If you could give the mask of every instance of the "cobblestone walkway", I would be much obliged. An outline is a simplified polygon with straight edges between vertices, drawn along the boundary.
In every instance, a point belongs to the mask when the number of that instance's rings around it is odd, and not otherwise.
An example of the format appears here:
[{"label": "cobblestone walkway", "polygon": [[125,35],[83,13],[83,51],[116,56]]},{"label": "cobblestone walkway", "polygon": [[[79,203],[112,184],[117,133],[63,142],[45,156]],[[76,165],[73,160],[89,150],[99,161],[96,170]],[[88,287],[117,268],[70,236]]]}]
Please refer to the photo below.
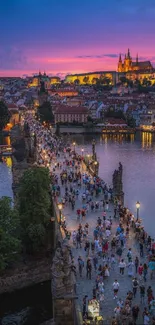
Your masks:
[{"label": "cobblestone walkway", "polygon": [[[128,276],[126,268],[124,275],[120,275],[119,271],[118,262],[118,258],[114,270],[110,269],[110,276],[104,280],[105,290],[104,294],[105,298],[104,302],[102,302],[101,311],[100,311],[105,321],[105,324],[110,324],[110,320],[113,315],[114,317],[114,309],[117,305],[117,301],[113,299],[113,294],[112,285],[115,279],[117,279],[120,285],[118,295],[118,299],[121,298],[124,300],[128,291],[132,289],[132,278]],[[78,265],[77,260],[79,255],[83,257],[84,261],[86,261],[86,254],[84,248],[84,243],[82,243],[82,248],[76,249],[73,244],[70,238],[69,242],[71,246],[75,262],[77,269],[77,293],[81,307],[82,309],[82,300],[85,295],[87,295],[89,300],[93,298],[92,292],[95,282],[97,273],[92,267],[92,279],[90,280],[86,278],[86,262],[85,265],[84,270],[82,278],[79,277],[78,270]],[[79,195],[78,200],[76,200],[75,208],[76,209],[72,210],[69,204],[63,209],[63,213],[66,218],[67,229],[72,232],[77,229],[78,225],[76,212],[77,208],[82,208],[82,194],[84,191],[84,186],[82,186]],[[132,247],[132,251],[133,261],[137,255],[141,263],[148,262],[144,252],[144,258],[140,258],[139,251],[139,246],[134,234],[133,230],[130,230],[130,234],[127,240],[126,247],[123,252],[122,258],[124,258],[127,264],[127,254],[128,248]],[[81,222],[83,226],[87,221],[89,225],[89,233],[88,238],[91,242],[93,239],[93,231],[96,226],[98,217],[103,217],[103,211],[93,212],[89,211],[85,219]],[[140,294],[138,289],[137,295],[135,299],[133,299],[133,304],[137,303],[140,307],[140,316],[137,324],[143,324],[142,318],[141,316],[145,306],[147,306],[147,299],[146,297],[144,305],[140,305]],[[114,219],[112,226],[112,233],[109,240],[116,234],[116,229],[119,223],[119,219]],[[146,289],[150,284],[155,289],[155,280],[150,280],[150,277],[148,273],[147,279],[146,286],[145,284]],[[113,216],[113,206],[114,205],[110,204],[109,209],[107,216]],[[103,199],[103,195],[99,195],[96,199],[94,196],[94,201],[98,201]],[[61,189],[61,198],[64,193],[64,185]],[[61,171],[57,168],[56,172],[58,175]],[[91,249],[89,257],[92,258]],[[102,263],[102,259],[100,259],[98,264]],[[109,249],[109,257],[111,254],[110,247]]]}]

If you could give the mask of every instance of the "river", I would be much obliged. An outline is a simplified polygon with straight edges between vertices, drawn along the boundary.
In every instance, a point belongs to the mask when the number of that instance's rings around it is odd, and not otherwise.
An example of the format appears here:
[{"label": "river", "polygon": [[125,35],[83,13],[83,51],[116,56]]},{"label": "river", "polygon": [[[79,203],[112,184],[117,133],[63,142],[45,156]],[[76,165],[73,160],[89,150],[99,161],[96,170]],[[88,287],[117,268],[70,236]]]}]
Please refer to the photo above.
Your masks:
[{"label": "river", "polygon": [[136,215],[136,201],[140,201],[140,217],[143,221],[146,230],[153,238],[155,234],[154,211],[155,179],[155,135],[150,133],[143,133],[145,132],[134,135],[107,135],[103,134],[100,136],[80,135],[72,136],[70,141],[75,141],[76,145],[75,149],[80,152],[83,147],[85,155],[91,153],[92,146],[91,144],[93,137],[96,141],[96,151],[99,162],[99,176],[103,178],[109,185],[112,184],[112,173],[117,168],[120,161],[123,165],[123,184],[125,195],[125,205],[128,206]]}]

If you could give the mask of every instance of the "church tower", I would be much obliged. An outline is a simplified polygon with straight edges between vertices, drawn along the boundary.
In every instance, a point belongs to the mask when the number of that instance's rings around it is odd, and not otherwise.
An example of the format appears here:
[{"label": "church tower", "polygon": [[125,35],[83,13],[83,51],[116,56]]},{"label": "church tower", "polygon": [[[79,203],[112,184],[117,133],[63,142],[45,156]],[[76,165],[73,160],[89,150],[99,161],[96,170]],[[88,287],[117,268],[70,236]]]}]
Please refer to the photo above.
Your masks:
[{"label": "church tower", "polygon": [[130,70],[131,70],[132,64],[132,59],[130,54],[130,50],[128,48],[127,56],[125,56],[126,60],[125,65],[125,70],[126,72]]},{"label": "church tower", "polygon": [[138,54],[137,52],[136,60],[136,64],[138,67]]},{"label": "church tower", "polygon": [[122,72],[123,68],[122,60],[121,55],[120,53],[119,57],[118,68],[118,72]]}]

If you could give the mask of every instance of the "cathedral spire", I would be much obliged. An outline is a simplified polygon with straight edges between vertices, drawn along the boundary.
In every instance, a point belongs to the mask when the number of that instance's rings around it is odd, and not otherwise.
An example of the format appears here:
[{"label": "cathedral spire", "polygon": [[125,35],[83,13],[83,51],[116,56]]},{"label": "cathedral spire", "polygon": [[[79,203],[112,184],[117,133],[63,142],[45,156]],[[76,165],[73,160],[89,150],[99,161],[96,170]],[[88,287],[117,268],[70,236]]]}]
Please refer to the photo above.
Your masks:
[{"label": "cathedral spire", "polygon": [[119,62],[122,62],[121,54],[120,52],[119,58]]},{"label": "cathedral spire", "polygon": [[138,64],[138,54],[137,52],[136,60],[136,64]]},{"label": "cathedral spire", "polygon": [[128,47],[128,49],[127,58],[130,59],[130,51]]}]

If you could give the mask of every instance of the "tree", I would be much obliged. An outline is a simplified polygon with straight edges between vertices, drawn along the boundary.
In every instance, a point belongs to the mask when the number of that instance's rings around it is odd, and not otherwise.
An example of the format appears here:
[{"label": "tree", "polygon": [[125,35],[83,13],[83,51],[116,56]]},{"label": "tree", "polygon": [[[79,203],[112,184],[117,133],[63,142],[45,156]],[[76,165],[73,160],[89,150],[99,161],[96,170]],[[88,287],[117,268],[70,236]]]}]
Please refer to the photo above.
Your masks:
[{"label": "tree", "polygon": [[92,80],[92,84],[96,84],[97,80],[97,78],[93,78]]},{"label": "tree", "polygon": [[90,77],[86,76],[83,78],[83,81],[86,85],[89,81],[89,78]]},{"label": "tree", "polygon": [[127,84],[128,79],[126,77],[122,76],[121,78],[120,76],[120,82],[123,84]]},{"label": "tree", "polygon": [[43,82],[42,80],[40,83],[40,95],[42,93],[46,93],[45,84],[44,80]]},{"label": "tree", "polygon": [[125,118],[124,113],[121,109],[117,110],[111,108],[109,109],[104,113],[104,117],[109,118],[107,117],[111,118],[109,117],[117,118],[125,120]]},{"label": "tree", "polygon": [[25,172],[21,180],[19,189],[18,198],[18,204],[20,217],[21,221],[22,235],[22,239],[27,251],[31,253],[38,251],[41,247],[45,246],[47,230],[49,224],[50,218],[50,207],[51,203],[49,191],[50,189],[50,181],[49,170],[44,167],[33,167]]},{"label": "tree", "polygon": [[143,81],[142,85],[146,87],[152,86],[151,85],[151,81],[146,78],[144,78]]},{"label": "tree", "polygon": [[93,122],[93,120],[91,116],[89,114],[87,117],[87,122]]},{"label": "tree", "polygon": [[109,85],[111,81],[110,78],[106,77],[105,77],[101,75],[100,79],[100,83],[103,85]]},{"label": "tree", "polygon": [[78,78],[74,80],[74,84],[77,85],[81,84],[80,83],[80,80]]},{"label": "tree", "polygon": [[53,123],[54,121],[54,115],[52,111],[52,108],[50,102],[47,101],[45,102],[41,105],[38,107],[37,112],[37,118],[39,118],[41,122],[45,122],[44,121],[48,124]]},{"label": "tree", "polygon": [[0,269],[3,270],[12,262],[14,261],[21,248],[20,243],[18,231],[19,231],[19,218],[17,210],[11,206],[11,199],[8,197],[2,197],[0,200]]},{"label": "tree", "polygon": [[126,121],[129,127],[135,128],[136,126],[136,122],[134,118],[130,115],[128,115]]},{"label": "tree", "polygon": [[8,108],[3,101],[0,101],[0,131],[2,131],[2,129],[6,126],[10,119],[10,114],[8,110]]}]

